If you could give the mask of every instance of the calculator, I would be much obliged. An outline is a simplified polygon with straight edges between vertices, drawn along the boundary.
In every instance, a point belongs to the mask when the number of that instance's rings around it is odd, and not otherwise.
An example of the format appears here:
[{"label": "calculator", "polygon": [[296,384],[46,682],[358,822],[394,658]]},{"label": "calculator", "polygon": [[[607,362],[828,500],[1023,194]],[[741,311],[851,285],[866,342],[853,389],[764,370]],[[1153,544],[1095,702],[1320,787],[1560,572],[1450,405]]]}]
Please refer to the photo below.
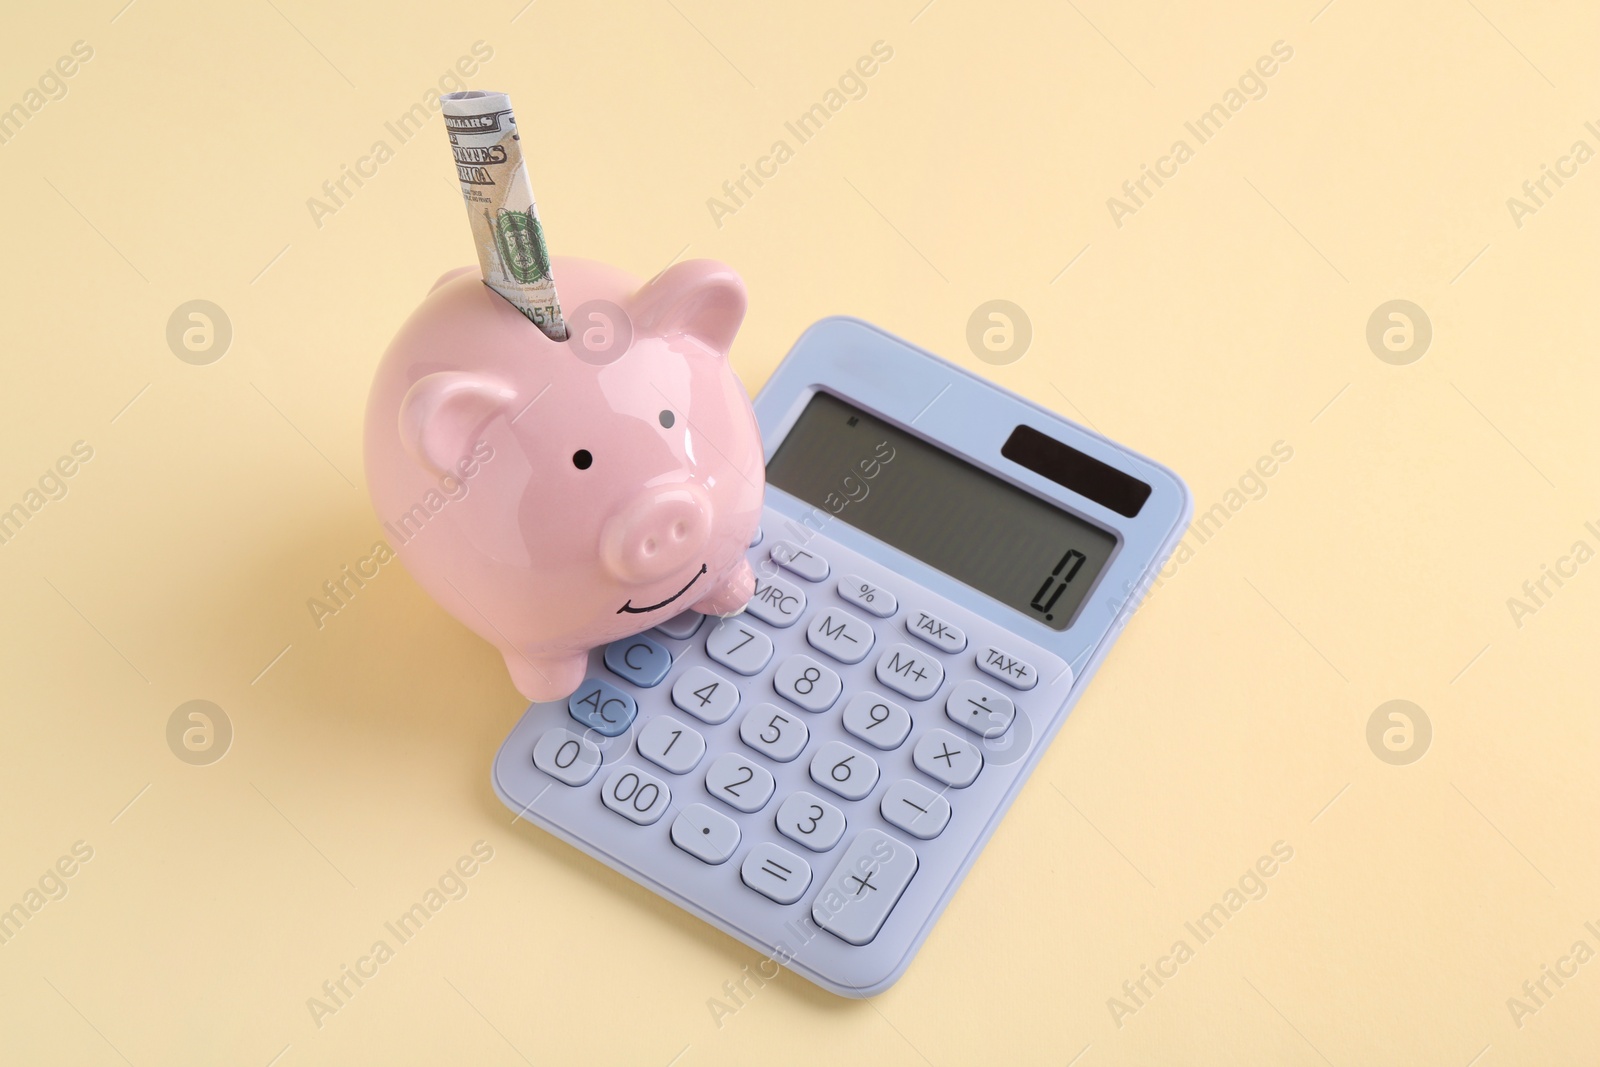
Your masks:
[{"label": "calculator", "polygon": [[1173,471],[863,321],[829,317],[803,333],[754,402],[768,466],[762,523],[748,550],[757,585],[745,612],[724,619],[685,613],[591,653],[588,676],[568,700],[531,705],[503,743],[492,766],[493,787],[511,810],[827,990],[850,998],[876,995],[902,976],[1189,522],[1192,496]]}]

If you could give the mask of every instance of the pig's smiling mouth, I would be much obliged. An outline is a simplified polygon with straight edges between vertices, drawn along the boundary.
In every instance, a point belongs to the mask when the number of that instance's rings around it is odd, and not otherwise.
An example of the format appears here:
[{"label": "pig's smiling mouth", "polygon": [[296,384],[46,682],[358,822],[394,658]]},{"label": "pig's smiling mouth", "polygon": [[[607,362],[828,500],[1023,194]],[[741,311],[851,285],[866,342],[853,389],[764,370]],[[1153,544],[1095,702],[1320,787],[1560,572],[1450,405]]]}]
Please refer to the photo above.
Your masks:
[{"label": "pig's smiling mouth", "polygon": [[684,587],[671,596],[653,605],[642,607],[632,606],[631,599],[618,609],[618,614],[625,613],[647,613],[664,607],[679,599],[701,576],[706,575],[708,568],[703,562],[699,570]]}]

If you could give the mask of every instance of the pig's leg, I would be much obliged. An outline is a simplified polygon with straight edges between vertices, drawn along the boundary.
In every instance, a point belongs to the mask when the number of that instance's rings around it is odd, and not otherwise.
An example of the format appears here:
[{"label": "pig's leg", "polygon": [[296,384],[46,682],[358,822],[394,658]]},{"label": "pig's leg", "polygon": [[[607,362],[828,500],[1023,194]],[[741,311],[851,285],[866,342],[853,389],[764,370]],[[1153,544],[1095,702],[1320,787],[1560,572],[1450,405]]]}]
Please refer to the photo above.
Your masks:
[{"label": "pig's leg", "polygon": [[754,591],[755,575],[749,561],[742,558],[736,566],[709,595],[693,605],[693,609],[707,615],[727,616],[735,614],[743,610]]},{"label": "pig's leg", "polygon": [[514,650],[505,653],[505,661],[516,688],[531,701],[552,701],[566,698],[576,689],[583,679],[587,669],[588,653],[581,652],[563,656],[559,655],[526,656]]}]

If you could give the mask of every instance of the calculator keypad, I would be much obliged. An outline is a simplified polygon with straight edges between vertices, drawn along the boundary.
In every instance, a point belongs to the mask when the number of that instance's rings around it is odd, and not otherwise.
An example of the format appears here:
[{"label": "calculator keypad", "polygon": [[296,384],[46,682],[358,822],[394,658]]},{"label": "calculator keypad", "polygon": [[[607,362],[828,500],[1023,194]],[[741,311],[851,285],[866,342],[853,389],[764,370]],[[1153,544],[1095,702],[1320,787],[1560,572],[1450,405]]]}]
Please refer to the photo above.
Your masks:
[{"label": "calculator keypad", "polygon": [[[801,544],[780,540],[750,555],[758,577],[747,612],[720,620],[685,611],[644,634],[611,643],[590,661],[598,668],[566,702],[571,722],[544,725],[532,744],[532,765],[566,787],[555,795],[599,797],[612,834],[654,836],[698,883],[655,868],[649,878],[714,913],[720,905],[704,880],[738,878],[737,894],[791,923],[809,917],[837,938],[822,939],[840,952],[874,942],[920,877],[941,885],[959,873],[951,861],[994,815],[994,788],[959,794],[983,775],[986,743],[1009,736],[1032,738],[1014,727],[1042,668],[1054,679],[1071,678],[1063,664],[910,584],[870,576],[872,565],[820,537]],[[605,853],[633,867],[627,842],[606,837]],[[925,922],[931,888],[922,889],[910,924]],[[569,831],[585,840],[581,821]],[[898,592],[913,602],[903,611]]]}]

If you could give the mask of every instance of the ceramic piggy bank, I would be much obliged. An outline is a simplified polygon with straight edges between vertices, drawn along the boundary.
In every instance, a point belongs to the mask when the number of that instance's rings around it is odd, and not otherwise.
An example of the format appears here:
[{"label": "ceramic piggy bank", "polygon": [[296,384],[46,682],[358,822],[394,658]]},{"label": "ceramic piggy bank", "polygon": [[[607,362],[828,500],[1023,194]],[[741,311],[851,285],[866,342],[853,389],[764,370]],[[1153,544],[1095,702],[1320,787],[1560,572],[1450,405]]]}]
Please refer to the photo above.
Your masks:
[{"label": "ceramic piggy bank", "polygon": [[565,343],[550,340],[467,267],[443,276],[395,337],[377,371],[365,418],[365,463],[371,498],[405,567],[443,607],[501,651],[516,687],[531,700],[564,699],[584,678],[590,648],[648,629],[687,609],[723,616],[742,610],[753,590],[754,574],[743,556],[759,521],[764,485],[763,452],[752,407],[726,356],[747,307],[744,285],[729,267],[710,261],[680,262],[645,284],[600,262],[557,258],[552,265],[573,336]]}]

